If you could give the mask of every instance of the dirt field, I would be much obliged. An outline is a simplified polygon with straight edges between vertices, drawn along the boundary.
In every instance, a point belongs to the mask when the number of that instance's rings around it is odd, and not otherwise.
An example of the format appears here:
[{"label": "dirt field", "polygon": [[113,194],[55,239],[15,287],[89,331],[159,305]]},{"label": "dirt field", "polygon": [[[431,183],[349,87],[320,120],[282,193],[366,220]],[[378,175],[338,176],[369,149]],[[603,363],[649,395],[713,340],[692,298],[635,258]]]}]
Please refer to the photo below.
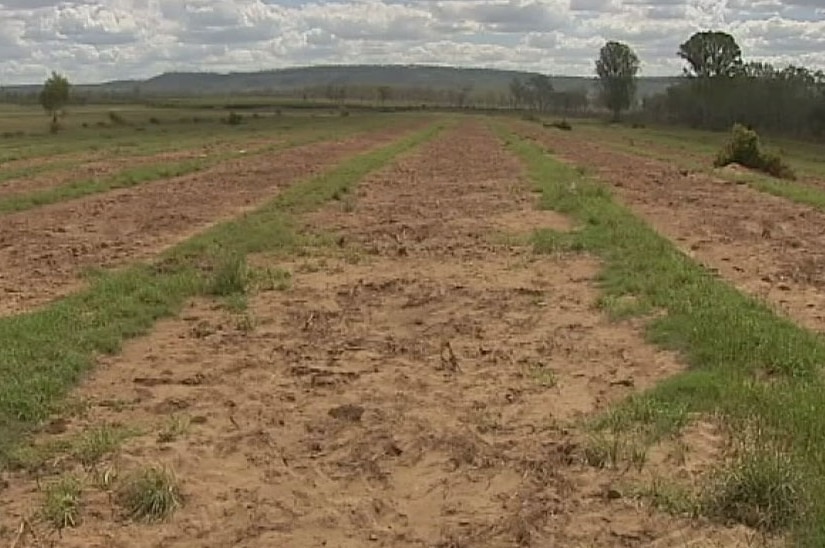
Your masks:
[{"label": "dirt field", "polygon": [[[159,463],[173,468],[180,482],[185,502],[169,522],[144,526],[123,520],[107,491],[85,486],[81,526],[56,534],[31,517],[43,498],[36,481],[26,472],[8,475],[0,492],[0,539],[9,544],[24,523],[20,546],[38,546],[24,525],[31,522],[38,540],[68,547],[322,546],[335,547],[758,546],[755,535],[744,528],[725,528],[657,513],[632,496],[626,485],[654,473],[694,479],[718,456],[722,439],[711,424],[696,424],[683,435],[679,460],[664,446],[649,455],[643,468],[598,469],[587,464],[588,441],[579,422],[613,403],[683,369],[677,358],[646,343],[637,324],[610,321],[596,309],[598,261],[582,255],[538,256],[518,241],[537,228],[571,229],[568,219],[538,210],[521,166],[482,122],[466,121],[361,182],[352,202],[333,204],[302,218],[306,231],[336,231],[338,246],[309,248],[297,256],[254,257],[254,266],[286,269],[293,275],[290,289],[251,295],[247,312],[239,317],[213,302],[195,301],[180,318],[160,323],[151,335],[129,343],[120,356],[105,359],[78,390],[86,412],[60,420],[39,442],[70,437],[104,423],[142,427],[143,433],[128,440],[117,455],[96,468],[123,475],[141,465]],[[24,221],[63,224],[62,215],[96,224],[57,235],[64,249],[117,222],[122,239],[131,242],[140,231],[141,244],[90,249],[82,255],[103,263],[145,256],[200,224],[156,186],[115,195],[52,209]],[[265,162],[224,167],[237,183],[221,194],[222,178],[192,178],[192,191],[212,197],[199,205],[196,219],[234,214],[275,188],[292,173],[305,175],[346,154],[385,141],[396,129],[341,144],[317,145],[283,155],[295,163]],[[158,436],[172,416],[185,417],[187,426],[172,439]],[[51,469],[90,474],[69,458]],[[160,222],[174,208],[185,221]],[[275,165],[286,174],[259,182]],[[45,289],[32,284],[31,295]]]},{"label": "dirt field", "polygon": [[109,267],[147,258],[219,221],[234,217],[273,197],[278,190],[291,183],[329,168],[344,158],[386,143],[416,125],[392,124],[383,130],[301,146],[282,151],[228,161],[206,171],[145,184],[0,217],[0,296],[0,315],[18,312],[42,304],[76,289],[80,283],[78,276],[85,267]]},{"label": "dirt field", "polygon": [[602,180],[610,184],[619,199],[652,224],[655,229],[675,242],[685,253],[711,268],[746,292],[766,300],[800,323],[825,334],[825,238],[825,212],[757,191],[746,186],[706,174],[681,169],[668,162],[617,151],[595,139],[583,139],[527,124],[517,124],[518,132],[540,142],[571,163],[587,167]]},{"label": "dirt field", "polygon": [[[204,159],[217,155],[237,153],[243,150],[253,152],[258,148],[264,147],[275,143],[275,139],[250,139],[244,142],[222,143],[210,143],[181,150],[140,156],[105,158],[105,154],[84,159],[76,157],[74,165],[65,169],[50,170],[40,174],[0,181],[0,198],[25,194],[83,180],[109,177],[125,170],[151,166],[162,163]],[[6,165],[3,169],[10,169]]]}]

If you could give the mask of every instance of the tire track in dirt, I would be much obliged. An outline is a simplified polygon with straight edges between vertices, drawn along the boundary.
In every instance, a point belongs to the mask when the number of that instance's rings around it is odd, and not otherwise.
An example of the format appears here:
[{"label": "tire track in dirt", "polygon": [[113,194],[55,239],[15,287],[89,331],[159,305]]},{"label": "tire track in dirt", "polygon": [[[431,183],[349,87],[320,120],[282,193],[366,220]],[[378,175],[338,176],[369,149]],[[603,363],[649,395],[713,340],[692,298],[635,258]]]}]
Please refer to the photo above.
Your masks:
[{"label": "tire track in dirt", "polygon": [[349,156],[369,150],[396,138],[411,127],[418,127],[421,123],[397,125],[363,134],[300,146],[270,154],[227,161],[207,171],[145,184],[0,217],[0,314],[18,313],[67,294],[83,285],[78,278],[83,269],[91,267],[110,267],[148,258],[214,224],[251,210],[294,181],[320,173]]},{"label": "tire track in dirt", "polygon": [[[148,528],[129,523],[111,524],[112,506],[106,495],[88,489],[82,527],[63,533],[62,546],[362,547],[663,546],[708,545],[745,546],[741,532],[703,526],[652,513],[609,489],[624,474],[595,470],[582,463],[582,439],[571,422],[681,369],[670,354],[650,347],[630,324],[611,323],[593,308],[598,263],[589,257],[537,257],[524,247],[493,243],[496,230],[526,233],[537,227],[570,228],[565,219],[535,209],[519,164],[484,126],[469,121],[370,177],[359,186],[355,208],[332,206],[305,218],[308,227],[340,230],[342,249],[321,248],[277,266],[260,257],[257,265],[289,268],[294,274],[293,288],[285,292],[264,292],[251,298],[248,320],[238,321],[208,302],[196,302],[180,319],[161,322],[150,336],[127,344],[121,356],[106,359],[77,392],[91,404],[86,415],[67,424],[70,433],[101,423],[159,425],[173,412],[196,418],[190,431],[175,441],[159,443],[155,433],[129,441],[115,463],[122,470],[153,462],[169,463],[182,480],[187,503],[169,523]],[[30,480],[13,476],[0,498],[8,524],[13,527],[37,504]],[[667,462],[670,474],[689,472]]]},{"label": "tire track in dirt", "polygon": [[691,173],[666,162],[616,151],[601,143],[518,124],[512,127],[516,132],[539,142],[570,163],[594,169],[600,179],[610,185],[619,199],[640,215],[659,232],[670,239],[685,253],[731,282],[740,290],[764,300],[807,328],[825,333],[825,212],[754,190],[747,186],[701,173]]}]

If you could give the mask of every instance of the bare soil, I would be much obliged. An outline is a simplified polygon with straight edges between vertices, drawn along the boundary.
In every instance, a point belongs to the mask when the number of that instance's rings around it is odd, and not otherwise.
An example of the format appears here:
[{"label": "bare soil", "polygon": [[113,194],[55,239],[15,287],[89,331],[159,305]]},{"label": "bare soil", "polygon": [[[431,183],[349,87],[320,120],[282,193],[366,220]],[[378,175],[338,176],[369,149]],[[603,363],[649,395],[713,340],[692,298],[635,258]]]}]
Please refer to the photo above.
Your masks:
[{"label": "bare soil", "polygon": [[277,140],[256,139],[248,142],[230,143],[210,143],[188,149],[142,156],[100,157],[87,161],[79,161],[70,168],[66,169],[53,170],[27,177],[12,179],[0,182],[0,197],[7,197],[23,195],[75,182],[110,177],[125,170],[156,165],[160,163],[202,159],[221,154],[238,152],[242,150],[252,151],[256,148],[277,142]]},{"label": "bare soil", "polygon": [[552,149],[561,158],[575,164],[592,168],[601,180],[611,185],[617,197],[648,221],[658,231],[672,240],[687,254],[733,283],[741,290],[763,299],[808,328],[825,333],[825,213],[810,207],[754,190],[745,185],[698,172],[688,172],[668,162],[616,151],[606,144],[531,127],[526,124],[517,124],[517,131]]},{"label": "bare soil", "polygon": [[[162,322],[151,335],[128,344],[121,356],[105,359],[77,392],[89,405],[85,413],[64,423],[63,437],[106,422],[148,426],[149,433],[130,440],[110,464],[122,475],[140,465],[160,463],[175,469],[185,495],[185,504],[168,523],[149,526],[126,522],[105,492],[86,488],[82,526],[63,532],[60,547],[270,547],[289,547],[752,546],[749,533],[666,516],[648,509],[618,487],[635,476],[631,470],[596,470],[583,462],[585,439],[577,421],[682,369],[673,356],[648,345],[633,324],[610,322],[594,308],[598,262],[585,256],[537,257],[528,248],[495,242],[498,231],[528,232],[542,226],[570,226],[555,214],[537,213],[520,165],[485,127],[469,121],[362,182],[353,204],[338,203],[305,218],[308,228],[340,231],[339,247],[311,248],[295,258],[255,257],[255,266],[288,268],[294,275],[292,288],[253,295],[246,316],[233,316],[213,303],[198,301],[179,319]],[[43,496],[30,476],[10,475],[0,495],[0,524],[10,532],[35,511]],[[192,418],[190,429],[172,442],[158,442],[157,432],[173,413]],[[693,473],[698,460],[662,464],[669,474]],[[716,446],[712,431],[707,441],[695,449],[700,458]],[[39,539],[49,535],[46,525],[34,521]]]},{"label": "bare soil", "polygon": [[147,258],[217,223],[255,208],[294,181],[320,173],[348,157],[387,143],[409,128],[409,124],[369,133],[302,146],[283,151],[227,161],[208,171],[172,178],[0,217],[0,314],[16,313],[42,304],[76,289],[83,284],[78,277],[84,268],[109,267]]}]

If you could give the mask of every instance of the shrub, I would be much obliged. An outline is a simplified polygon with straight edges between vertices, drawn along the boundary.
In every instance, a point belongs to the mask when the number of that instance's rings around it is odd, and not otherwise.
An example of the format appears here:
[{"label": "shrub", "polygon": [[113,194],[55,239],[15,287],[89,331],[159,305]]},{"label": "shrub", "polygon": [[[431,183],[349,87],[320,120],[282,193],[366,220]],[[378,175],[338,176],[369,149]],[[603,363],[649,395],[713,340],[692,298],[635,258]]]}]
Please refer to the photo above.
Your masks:
[{"label": "shrub", "polygon": [[572,127],[566,119],[559,121],[555,121],[548,124],[544,124],[545,127],[552,127],[560,130],[567,131],[571,131]]},{"label": "shrub", "polygon": [[155,125],[160,125],[161,123],[160,119],[159,119],[156,117],[150,117],[149,119],[149,123]]},{"label": "shrub", "polygon": [[759,137],[755,131],[739,124],[733,126],[731,139],[719,153],[714,162],[714,167],[722,167],[734,163],[764,172],[775,177],[792,180],[796,178],[795,174],[779,155],[767,152],[762,149]]},{"label": "shrub", "polygon": [[113,111],[109,111],[108,116],[111,122],[115,125],[126,125],[129,123],[117,112]]},{"label": "shrub", "polygon": [[226,123],[230,125],[237,125],[241,124],[243,120],[243,116],[233,111],[228,116],[226,119]]}]

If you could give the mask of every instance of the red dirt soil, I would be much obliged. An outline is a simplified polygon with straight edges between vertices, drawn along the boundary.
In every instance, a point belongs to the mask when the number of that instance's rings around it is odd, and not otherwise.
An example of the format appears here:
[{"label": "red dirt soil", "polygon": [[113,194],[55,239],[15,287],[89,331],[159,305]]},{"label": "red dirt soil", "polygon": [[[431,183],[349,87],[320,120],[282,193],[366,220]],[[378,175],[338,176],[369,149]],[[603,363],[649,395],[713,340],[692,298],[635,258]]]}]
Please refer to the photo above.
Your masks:
[{"label": "red dirt soil", "polygon": [[[235,317],[208,302],[197,302],[179,319],[162,322],[151,335],[126,345],[123,355],[105,360],[77,392],[90,404],[86,413],[64,424],[69,436],[103,423],[147,426],[149,433],[128,441],[118,456],[105,464],[125,474],[141,465],[160,463],[172,467],[180,480],[186,503],[168,523],[146,526],[124,521],[106,493],[86,487],[81,527],[64,531],[60,547],[344,547],[751,546],[746,531],[700,524],[655,513],[616,490],[618,483],[633,477],[632,472],[597,470],[583,463],[583,438],[574,421],[682,369],[670,354],[649,346],[632,324],[610,322],[595,309],[597,261],[581,256],[536,257],[529,248],[498,243],[500,229],[524,233],[542,226],[569,226],[555,214],[536,212],[519,164],[486,128],[469,121],[363,181],[352,206],[334,205],[305,218],[308,227],[340,230],[342,248],[309,248],[299,257],[279,260],[258,256],[255,266],[287,268],[294,274],[292,289],[252,295],[247,316]],[[43,500],[34,481],[20,473],[0,492],[1,524],[13,530]],[[716,446],[712,432],[699,432],[706,438],[682,464],[665,463],[668,475],[690,474],[707,446]],[[158,441],[158,431],[173,413],[192,418],[191,428],[173,441]],[[39,538],[47,536],[46,525],[37,524]],[[78,469],[64,460],[57,469]]]},{"label": "red dirt soil", "polygon": [[0,314],[16,313],[42,304],[80,287],[79,275],[85,267],[110,267],[148,258],[214,224],[255,208],[294,181],[320,173],[348,157],[388,143],[412,127],[407,123],[378,131],[298,147],[274,153],[228,161],[207,171],[141,185],[0,217]]},{"label": "red dirt soil", "polygon": [[733,283],[740,290],[763,299],[804,326],[825,333],[825,213],[810,207],[754,190],[744,185],[700,173],[689,173],[669,163],[613,150],[609,145],[519,123],[512,127],[520,134],[532,138],[572,164],[592,168],[601,180],[609,184],[618,198],[646,220],[658,231],[672,240],[687,254]]}]

